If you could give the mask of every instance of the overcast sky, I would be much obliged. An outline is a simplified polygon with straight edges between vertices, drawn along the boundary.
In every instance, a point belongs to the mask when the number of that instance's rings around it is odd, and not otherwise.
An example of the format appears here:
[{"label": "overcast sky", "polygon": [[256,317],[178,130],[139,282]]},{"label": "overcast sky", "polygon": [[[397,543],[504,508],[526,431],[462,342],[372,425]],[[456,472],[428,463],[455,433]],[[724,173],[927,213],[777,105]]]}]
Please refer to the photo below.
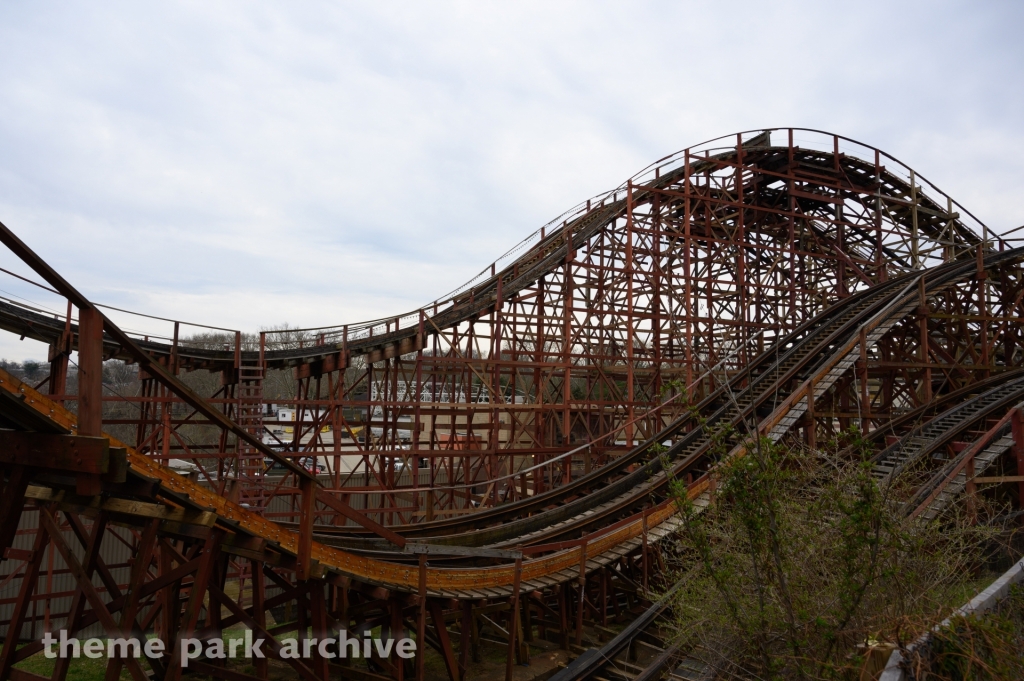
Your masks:
[{"label": "overcast sky", "polygon": [[[1024,40],[1024,3],[548,2],[102,3],[3,2],[0,16],[0,219],[92,300],[158,315],[246,330],[282,323],[305,326],[352,322],[403,312],[452,289],[549,219],[671,152],[719,135],[765,126],[804,126],[837,132],[884,149],[914,167],[1000,233],[1024,223]],[[45,347],[0,334],[0,357],[45,359]],[[0,292],[50,306],[53,301],[0,275]],[[167,327],[136,320],[123,325],[159,333]],[[27,272],[3,250],[0,266]]]}]

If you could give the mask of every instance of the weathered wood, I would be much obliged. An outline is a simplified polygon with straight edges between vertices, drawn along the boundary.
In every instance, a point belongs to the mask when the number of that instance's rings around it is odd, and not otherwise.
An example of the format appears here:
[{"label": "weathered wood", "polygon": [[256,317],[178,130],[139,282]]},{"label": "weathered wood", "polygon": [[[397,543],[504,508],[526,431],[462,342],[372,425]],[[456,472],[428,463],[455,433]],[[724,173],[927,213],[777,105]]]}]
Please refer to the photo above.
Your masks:
[{"label": "weathered wood", "polygon": [[[4,430],[0,432],[0,463],[61,470],[78,473],[105,474],[110,470],[110,458],[109,439],[100,437]],[[126,450],[121,449],[123,456],[127,456]]]},{"label": "weathered wood", "polygon": [[79,368],[78,397],[78,431],[81,435],[94,436],[102,436],[102,385],[103,317],[96,309],[89,306],[82,306],[79,310],[78,364]]},{"label": "weathered wood", "polygon": [[[46,544],[46,532],[38,531],[32,550],[32,557],[25,567],[21,585],[9,621],[8,630],[0,660],[0,680],[5,681],[10,677],[10,673],[15,660],[15,655],[21,631],[24,621],[39,574],[39,569]],[[41,508],[39,512],[40,518],[53,512],[49,509]]]},{"label": "weathered wood", "polygon": [[426,553],[419,553],[418,558],[418,592],[417,625],[417,648],[415,660],[415,681],[424,681],[426,648],[427,589],[426,591],[427,574]]},{"label": "weathered wood", "polygon": [[312,548],[312,529],[315,517],[315,503],[317,498],[315,482],[304,479],[299,481],[301,493],[299,497],[299,533],[298,546],[296,551],[297,567],[297,579],[304,580],[310,577],[310,563]]},{"label": "weathered wood", "polygon": [[1008,476],[999,476],[977,477],[973,478],[973,482],[979,484],[997,484],[1017,482],[1020,483],[1024,482],[1024,475],[1010,475]]},{"label": "weathered wood", "polygon": [[0,499],[0,556],[6,556],[6,550],[12,546],[20,521],[25,502],[25,495],[32,472],[24,466],[12,466],[9,470],[8,480],[3,489],[3,495]]},{"label": "weathered wood", "polygon": [[[78,581],[80,588],[108,634],[115,634],[117,630],[117,625],[80,562],[68,546],[54,520],[47,513],[40,513],[40,525],[49,535],[52,542],[68,566],[70,572]],[[127,658],[126,663],[134,681],[149,681],[138,660],[131,658]]]},{"label": "weathered wood", "polygon": [[[128,585],[125,593],[127,606],[121,610],[119,623],[121,633],[127,637],[133,634],[136,627],[135,620],[140,604],[138,593],[147,574],[149,566],[158,537],[158,532],[160,524],[160,520],[152,520],[145,529],[141,537],[134,560]],[[105,681],[116,681],[120,678],[120,674],[123,661],[118,658],[111,658],[108,663],[105,675]]]},{"label": "weathered wood", "polygon": [[[188,636],[195,632],[206,591],[216,589],[216,585],[212,583],[213,571],[219,552],[223,532],[216,528],[202,548],[199,565],[194,577],[189,598],[181,618],[177,636]],[[182,670],[181,648],[175,640],[167,667],[166,681],[180,681]]]},{"label": "weathered wood", "polygon": [[444,615],[440,603],[435,599],[430,599],[428,606],[435,629],[440,645],[443,659],[447,669],[450,681],[460,681],[460,674],[459,665],[455,657],[449,633],[446,627]]},{"label": "weathered wood", "polygon": [[[218,602],[226,607],[242,622],[249,626],[253,630],[254,636],[263,638],[270,651],[280,659],[280,644],[276,639],[267,629],[260,625],[244,610],[235,602],[223,594],[215,585],[211,585],[210,592]],[[299,660],[283,657],[283,661],[287,663],[298,672],[301,677],[307,681],[320,681],[309,667]]]},{"label": "weathered wood", "polygon": [[512,594],[510,600],[510,613],[508,629],[508,647],[506,659],[505,681],[512,681],[513,657],[519,664],[523,662],[521,654],[516,645],[518,629],[519,594],[522,570],[522,557],[521,553],[516,560]]},{"label": "weathered wood", "polygon": [[[86,549],[85,555],[84,572],[90,580],[96,564],[99,559],[99,550],[103,534],[106,528],[106,517],[101,515],[94,522],[90,533],[86,534],[83,528],[72,523],[72,528],[81,543]],[[80,587],[75,590],[65,627],[69,636],[73,636],[81,628],[85,603],[85,595]],[[65,681],[71,658],[62,658],[58,657],[51,677],[52,681]]]},{"label": "weathered wood", "polygon": [[218,517],[216,513],[119,498],[82,497],[75,495],[68,496],[61,491],[28,484],[24,497],[43,502],[59,501],[61,511],[95,515],[102,511],[112,515],[133,516],[150,519],[157,519],[170,523],[179,523],[209,528],[215,525]]},{"label": "weathered wood", "polygon": [[316,493],[316,500],[334,510],[370,531],[400,547],[405,547],[406,543],[405,538],[371,519],[365,514],[361,513],[324,490],[317,488]]}]

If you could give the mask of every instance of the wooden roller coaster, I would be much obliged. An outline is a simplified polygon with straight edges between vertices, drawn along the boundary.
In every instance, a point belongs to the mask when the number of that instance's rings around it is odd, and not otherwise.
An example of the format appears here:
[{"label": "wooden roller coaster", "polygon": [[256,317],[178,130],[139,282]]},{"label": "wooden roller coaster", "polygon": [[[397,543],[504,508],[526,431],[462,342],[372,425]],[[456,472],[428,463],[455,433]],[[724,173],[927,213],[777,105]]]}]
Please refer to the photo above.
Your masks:
[{"label": "wooden roller coaster", "polygon": [[[655,597],[665,565],[659,544],[677,527],[669,480],[685,480],[690,498],[705,504],[719,458],[712,430],[728,424],[727,457],[741,456],[753,435],[808,444],[856,424],[878,452],[873,465],[880,480],[912,464],[927,471],[907,513],[933,519],[956,494],[1001,494],[1018,504],[1024,496],[1024,333],[1024,249],[1016,249],[899,161],[849,139],[814,131],[784,129],[737,134],[676,153],[546,225],[458,290],[408,314],[372,322],[302,330],[186,335],[179,321],[166,338],[125,332],[105,306],[89,301],[4,225],[0,239],[41,281],[30,281],[67,303],[63,317],[14,299],[0,301],[0,329],[49,344],[49,376],[34,385],[0,370],[0,459],[5,481],[0,506],[0,622],[7,634],[0,660],[0,681],[43,678],[15,665],[44,652],[43,632],[160,639],[166,652],[155,657],[114,656],[106,676],[176,680],[186,673],[234,681],[270,678],[270,660],[256,659],[244,670],[212,655],[183,660],[182,639],[214,639],[239,625],[266,641],[268,654],[301,678],[424,679],[429,648],[452,681],[463,679],[488,648],[504,655],[506,680],[543,644],[579,653],[611,637],[604,653],[584,653],[562,676],[658,679],[677,659],[667,641],[641,666],[628,656],[664,607]],[[280,637],[294,632],[300,642],[347,635],[415,639],[420,652],[412,659],[374,649],[362,660],[337,659],[313,645],[300,659],[284,655]],[[135,394],[116,394],[103,379],[111,363],[136,371]],[[293,390],[272,395],[268,379],[287,370]],[[50,678],[64,681],[70,662],[60,657]],[[609,622],[635,622],[613,637]],[[167,467],[185,460],[194,474]]]}]

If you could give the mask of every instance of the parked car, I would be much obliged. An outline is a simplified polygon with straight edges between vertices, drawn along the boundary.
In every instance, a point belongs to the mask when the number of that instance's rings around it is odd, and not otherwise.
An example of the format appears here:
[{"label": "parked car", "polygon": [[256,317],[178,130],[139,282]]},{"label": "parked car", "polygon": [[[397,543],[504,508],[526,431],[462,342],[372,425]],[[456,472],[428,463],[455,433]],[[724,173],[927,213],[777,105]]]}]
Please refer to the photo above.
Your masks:
[{"label": "parked car", "polygon": [[304,457],[298,461],[298,465],[304,468],[308,471],[315,474],[321,474],[326,472],[326,466],[323,464],[317,461],[316,457]]}]

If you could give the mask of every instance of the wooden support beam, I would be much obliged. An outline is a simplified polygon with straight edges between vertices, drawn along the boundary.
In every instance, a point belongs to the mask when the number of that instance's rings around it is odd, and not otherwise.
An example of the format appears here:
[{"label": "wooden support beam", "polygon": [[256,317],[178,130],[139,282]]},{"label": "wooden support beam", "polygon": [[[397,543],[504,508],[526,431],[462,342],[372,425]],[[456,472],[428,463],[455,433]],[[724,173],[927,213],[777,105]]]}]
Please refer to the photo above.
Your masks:
[{"label": "wooden support beam", "polygon": [[420,553],[418,557],[418,593],[417,648],[415,660],[415,681],[424,681],[426,649],[426,645],[427,583],[427,557],[425,553]]},{"label": "wooden support beam", "polygon": [[445,624],[445,620],[440,602],[436,599],[430,599],[428,605],[431,616],[440,645],[442,654],[449,677],[450,681],[459,681],[462,677],[460,674],[460,665],[456,660],[451,642],[450,636]]},{"label": "wooden support beam", "polygon": [[216,585],[212,583],[213,571],[219,552],[219,548],[224,532],[216,527],[201,550],[200,561],[193,580],[188,601],[181,617],[167,667],[166,681],[179,681],[182,673],[182,665],[180,639],[194,633],[199,620],[200,611],[207,589],[216,589]]},{"label": "wooden support beam", "polygon": [[269,651],[275,654],[278,659],[282,659],[294,669],[306,681],[320,681],[309,667],[299,660],[280,657],[281,646],[274,636],[265,628],[257,623],[250,615],[231,599],[226,597],[216,585],[211,585],[210,592],[216,600],[226,607],[253,631],[255,637],[264,639],[264,645],[268,646]]},{"label": "wooden support beam", "polygon": [[[308,587],[308,596],[310,608],[311,636],[318,641],[326,639],[330,632],[327,619],[327,605],[324,592],[325,584],[319,580],[310,580]],[[328,681],[329,675],[328,659],[319,654],[319,650],[315,648],[310,663],[315,674],[324,681]]]},{"label": "wooden support beam", "polygon": [[[266,629],[265,582],[265,577],[263,573],[263,563],[253,558],[250,562],[251,574],[252,608],[252,620],[262,629]],[[269,665],[266,659],[256,658],[253,663],[256,675],[260,680],[267,681],[269,673]]]},{"label": "wooden support beam", "polygon": [[[11,614],[9,619],[8,630],[0,660],[0,681],[7,681],[10,677],[21,632],[27,612],[39,575],[39,570],[46,545],[47,537],[46,533],[41,530],[37,532],[30,559],[25,567],[21,585]],[[48,508],[39,508],[40,518],[50,515],[53,511]]]},{"label": "wooden support beam", "polygon": [[0,560],[4,557],[7,549],[12,546],[26,501],[25,494],[32,471],[25,466],[11,466],[8,470],[8,479],[3,488],[3,493],[0,499]]},{"label": "wooden support beam", "polygon": [[513,655],[518,663],[523,663],[521,652],[517,648],[517,636],[519,625],[518,619],[519,609],[519,595],[522,571],[522,556],[520,547],[520,556],[516,559],[513,583],[513,591],[510,600],[510,612],[508,630],[508,647],[506,658],[505,681],[512,681]]},{"label": "wooden support beam", "polygon": [[1018,483],[1024,483],[1024,475],[1011,475],[1007,476],[997,476],[977,477],[973,478],[973,482],[979,484],[987,484]]},{"label": "wooden support beam", "polygon": [[[67,518],[71,521],[72,529],[81,544],[86,548],[84,570],[90,581],[99,557],[99,550],[103,534],[106,528],[107,518],[102,514],[94,520],[90,533],[86,533],[83,526],[74,524],[72,516]],[[79,585],[73,596],[65,629],[68,631],[68,636],[74,636],[82,626],[82,622],[86,596]],[[51,677],[52,681],[63,681],[66,677],[71,658],[62,658],[58,657]]]},{"label": "wooden support beam", "polygon": [[405,538],[371,519],[366,515],[354,509],[330,493],[318,488],[316,492],[316,500],[370,531],[400,547],[405,547],[406,543]]},{"label": "wooden support beam", "polygon": [[[78,582],[80,588],[108,635],[117,635],[117,624],[93,585],[85,570],[65,541],[61,532],[52,517],[46,513],[40,513],[40,525],[48,533],[53,544],[61,555],[67,565],[69,570]],[[150,681],[137,659],[127,658],[126,663],[129,671],[135,681]]]},{"label": "wooden support beam", "polygon": [[[64,497],[60,502],[60,510],[88,515],[102,511],[108,514],[146,519],[158,519],[167,523],[199,526],[205,528],[213,527],[218,517],[216,513],[207,511],[198,511],[191,509],[111,497],[105,499],[93,498],[88,500],[77,497]],[[58,499],[57,494],[46,488],[30,486],[26,492],[27,498],[46,500]]]},{"label": "wooden support beam", "polygon": [[459,678],[462,679],[466,678],[466,672],[468,668],[470,651],[472,645],[471,634],[473,627],[473,616],[472,612],[473,604],[469,601],[462,601],[461,607],[460,640],[459,663]]},{"label": "wooden support beam", "polygon": [[313,524],[315,517],[315,509],[316,495],[314,491],[315,483],[311,480],[304,479],[299,481],[301,492],[299,499],[299,534],[298,547],[296,552],[297,564],[296,576],[298,580],[305,580],[310,578],[310,563],[313,539],[312,538]]},{"label": "wooden support beam", "polygon": [[[119,624],[121,632],[126,638],[136,632],[135,620],[140,604],[138,593],[149,571],[149,567],[158,538],[159,520],[152,520],[143,531],[135,554],[130,577],[125,593],[127,605],[121,611]],[[118,681],[123,663],[121,658],[111,658],[108,663],[105,676],[105,681]]]},{"label": "wooden support beam", "polygon": [[[12,465],[23,465],[60,470],[77,473],[106,474],[110,468],[110,458],[109,439],[102,437],[4,430],[0,432],[0,463]],[[121,450],[126,455],[126,450]]]},{"label": "wooden support beam", "polygon": [[80,306],[79,313],[78,364],[79,368],[78,383],[78,405],[77,414],[78,434],[88,436],[102,436],[102,392],[103,316],[92,306]]}]

